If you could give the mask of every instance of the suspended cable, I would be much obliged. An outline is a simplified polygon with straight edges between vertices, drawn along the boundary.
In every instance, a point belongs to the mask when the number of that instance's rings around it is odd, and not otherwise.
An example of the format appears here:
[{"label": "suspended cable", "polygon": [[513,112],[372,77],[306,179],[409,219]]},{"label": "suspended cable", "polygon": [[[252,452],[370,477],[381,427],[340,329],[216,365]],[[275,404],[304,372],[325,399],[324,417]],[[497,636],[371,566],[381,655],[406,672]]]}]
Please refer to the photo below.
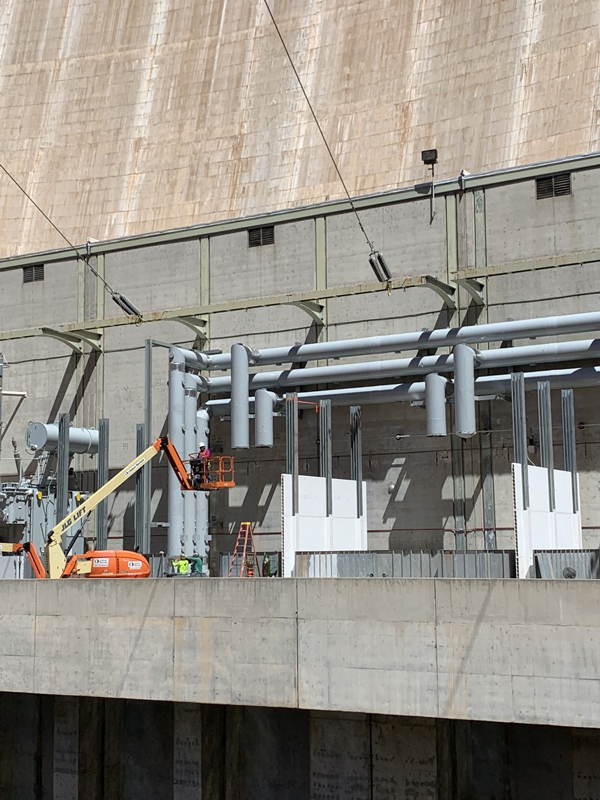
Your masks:
[{"label": "suspended cable", "polygon": [[[321,137],[336,171],[351,207],[356,217],[359,226],[371,251],[371,255],[380,256],[375,249],[373,242],[369,238],[363,225],[355,205],[352,199],[338,165],[306,91],[287,46],[269,5],[268,0],[263,0],[288,59]],[[380,273],[376,270],[373,262],[370,262],[379,280],[390,282],[391,275],[382,278]],[[386,263],[384,272],[388,270]]]},{"label": "suspended cable", "polygon": [[77,258],[87,265],[91,271],[103,284],[105,288],[119,307],[127,314],[131,316],[136,316],[141,323],[143,320],[142,315],[135,305],[128,300],[125,296],[115,291],[104,278],[97,271],[92,265],[87,254],[83,255],[77,247],[68,238],[63,232],[44,211],[25,189],[7,169],[1,162],[0,168],[47,221],[75,253]]}]

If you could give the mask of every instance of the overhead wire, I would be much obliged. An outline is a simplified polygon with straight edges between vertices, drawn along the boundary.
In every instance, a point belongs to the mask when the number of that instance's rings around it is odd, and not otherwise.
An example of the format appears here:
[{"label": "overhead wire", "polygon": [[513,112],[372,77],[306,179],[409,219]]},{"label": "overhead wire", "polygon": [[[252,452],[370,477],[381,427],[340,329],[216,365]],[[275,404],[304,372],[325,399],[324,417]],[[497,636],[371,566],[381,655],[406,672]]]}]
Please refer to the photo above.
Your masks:
[{"label": "overhead wire", "polygon": [[358,211],[348,189],[339,167],[311,102],[309,98],[285,41],[267,0],[263,0],[273,24],[287,57],[303,95],[309,108],[315,123],[335,169],[351,207],[356,217],[359,226],[364,236],[372,254],[376,252],[374,245],[367,234],[359,215]]},{"label": "overhead wire", "polygon": [[[0,168],[52,227],[75,253],[77,258],[84,262],[97,279],[101,281],[105,288],[118,305],[127,313],[133,316],[137,316],[139,321],[143,322],[143,317],[136,307],[121,294],[113,289],[105,279],[92,265],[87,254],[82,254],[77,246],[72,243],[69,239],[19,182],[1,162]],[[130,310],[129,312],[124,308],[123,301],[125,301]]]}]

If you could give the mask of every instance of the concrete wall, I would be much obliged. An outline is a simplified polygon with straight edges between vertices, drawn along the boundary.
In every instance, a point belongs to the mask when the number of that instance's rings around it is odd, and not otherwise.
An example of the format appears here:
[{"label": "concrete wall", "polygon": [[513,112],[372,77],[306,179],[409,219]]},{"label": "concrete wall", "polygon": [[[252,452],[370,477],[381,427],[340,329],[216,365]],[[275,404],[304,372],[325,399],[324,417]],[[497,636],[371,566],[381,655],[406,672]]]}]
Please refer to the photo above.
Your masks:
[{"label": "concrete wall", "polygon": [[[572,195],[537,201],[535,182],[539,169],[475,179],[463,194],[454,185],[436,200],[436,216],[431,220],[429,198],[398,194],[364,201],[361,217],[377,246],[382,248],[398,281],[391,292],[364,290],[372,275],[355,217],[327,205],[289,212],[293,218],[275,226],[275,245],[249,248],[247,231],[257,220],[226,224],[208,234],[204,227],[186,231],[181,240],[95,245],[94,266],[144,311],[144,325],[120,324],[124,318],[91,272],[71,259],[48,260],[45,281],[23,284],[20,262],[0,261],[0,349],[11,365],[5,372],[5,389],[29,392],[25,401],[4,397],[2,423],[6,423],[0,471],[4,480],[15,476],[10,440],[15,437],[29,475],[37,466],[24,445],[29,420],[54,421],[61,411],[69,411],[77,425],[97,426],[100,417],[110,417],[110,468],[116,471],[130,461],[135,450],[135,427],[144,417],[144,339],[202,347],[192,330],[164,315],[201,315],[207,322],[207,348],[228,350],[235,341],[258,347],[428,329],[445,326],[595,310],[598,305],[600,249],[594,250],[600,175],[596,162],[582,160],[572,163]],[[480,417],[481,433],[466,442],[451,434],[438,440],[426,438],[424,409],[401,405],[363,407],[363,468],[368,487],[369,547],[378,549],[484,547],[484,528],[495,533],[497,547],[514,548],[511,477],[512,444],[510,406],[499,399],[489,403],[489,422]],[[285,455],[284,420],[275,420],[275,448],[237,453],[236,488],[211,496],[212,567],[216,569],[218,553],[232,551],[240,521],[252,520],[263,550],[281,550],[280,481]],[[578,451],[585,547],[600,546],[598,518],[600,465],[596,389],[585,389],[575,393]],[[476,277],[485,285],[486,307],[476,308],[461,289],[454,312],[430,289],[406,285],[403,276],[414,279],[427,274],[447,282],[463,277]],[[100,329],[104,353],[73,356],[66,345],[41,335],[42,324],[59,329],[67,323]],[[135,491],[131,480],[109,502],[109,534],[111,543],[132,545]],[[167,350],[154,348],[152,436],[164,432],[167,412]],[[317,426],[314,414],[305,408],[300,433],[300,470],[310,475],[318,472]],[[334,409],[334,477],[349,477],[348,409]],[[165,463],[153,464],[153,520],[168,523]],[[322,302],[327,324],[320,330],[302,309],[287,303],[305,292]],[[212,421],[212,451],[229,453],[229,423]],[[94,488],[95,458],[77,457],[74,464],[83,488]],[[528,397],[528,427],[535,442],[539,442],[536,400]],[[555,392],[555,461],[562,461],[560,410]],[[152,552],[165,548],[164,528],[154,528]],[[489,453],[492,480],[484,481],[485,458]],[[545,174],[565,169],[564,165],[548,165]],[[92,525],[86,533],[93,544]]]},{"label": "concrete wall", "polygon": [[398,715],[594,727],[599,717],[598,585],[594,582],[571,582],[410,579],[304,580],[162,580],[143,581],[2,582],[0,592],[4,611],[0,623],[0,666],[4,690],[105,697],[235,705],[250,705]]},{"label": "concrete wall", "polygon": [[214,706],[174,703],[1,693],[0,698],[0,789],[5,800],[177,800],[328,800],[331,796],[345,800],[492,800],[598,800],[600,796],[600,730],[427,719],[416,720],[397,716],[315,712],[243,706]]},{"label": "concrete wall", "polygon": [[[342,188],[313,122],[264,5],[216,0],[87,3],[62,0],[41,7],[6,0],[0,19],[0,107],[5,124],[0,139],[5,164],[72,241],[83,242],[89,236],[102,240],[342,197]],[[352,194],[362,194],[426,180],[420,150],[437,146],[440,152],[439,177],[455,176],[464,168],[472,172],[594,151],[599,146],[596,106],[599,10],[594,0],[578,0],[576,15],[568,3],[490,0],[474,5],[360,0],[310,4],[297,0],[273,8],[284,36]],[[2,256],[61,246],[65,243],[13,185],[5,178],[0,184]]]}]

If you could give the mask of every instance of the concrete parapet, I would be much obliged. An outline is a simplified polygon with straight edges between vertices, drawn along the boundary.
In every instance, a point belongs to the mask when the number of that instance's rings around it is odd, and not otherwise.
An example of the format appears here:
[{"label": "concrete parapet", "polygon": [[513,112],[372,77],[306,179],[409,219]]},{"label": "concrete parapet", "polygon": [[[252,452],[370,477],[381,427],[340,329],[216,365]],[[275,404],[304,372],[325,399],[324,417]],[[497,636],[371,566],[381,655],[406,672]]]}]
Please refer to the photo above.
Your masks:
[{"label": "concrete parapet", "polygon": [[261,580],[208,579],[170,580],[141,581],[0,582],[0,669],[4,691],[235,705],[249,705],[461,719],[597,727],[600,716],[600,585],[596,582],[411,579]]}]

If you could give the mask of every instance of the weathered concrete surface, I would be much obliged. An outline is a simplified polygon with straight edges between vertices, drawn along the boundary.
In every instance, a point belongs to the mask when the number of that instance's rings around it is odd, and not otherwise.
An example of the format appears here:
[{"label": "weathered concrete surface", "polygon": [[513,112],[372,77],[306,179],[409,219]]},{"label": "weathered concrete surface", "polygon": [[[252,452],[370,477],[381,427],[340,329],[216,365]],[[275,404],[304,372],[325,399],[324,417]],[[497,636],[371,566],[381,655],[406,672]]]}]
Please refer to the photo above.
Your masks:
[{"label": "weathered concrete surface", "polygon": [[3,582],[0,586],[0,673],[4,690],[106,697],[267,706],[432,717],[594,727],[600,718],[600,622],[597,612],[600,590],[597,582],[366,579],[360,580],[162,580],[139,582]]},{"label": "weathered concrete surface", "polygon": [[[209,705],[0,693],[0,786],[4,800],[228,800],[450,800],[600,800],[600,730],[464,721],[421,719],[393,716],[240,706]],[[64,762],[65,734],[68,740],[69,787],[55,765]],[[64,730],[60,738],[51,734],[60,727]]]},{"label": "weathered concrete surface", "polygon": [[[101,239],[237,216],[342,196],[339,183],[262,2],[214,0],[108,0],[102,3],[66,0],[39,4],[5,0],[0,11],[0,108],[4,122],[0,140],[3,162],[71,239],[80,242],[90,236]],[[382,0],[338,0],[326,3],[297,0],[272,7],[352,194],[361,194],[423,180],[427,174],[420,160],[420,149],[437,146],[440,152],[439,176],[456,176],[463,167],[472,172],[586,152],[598,149],[597,75],[600,11],[595,0],[580,0],[575,4],[541,0],[488,0],[475,4]],[[1,255],[36,251],[65,244],[5,177],[0,182]]]}]

